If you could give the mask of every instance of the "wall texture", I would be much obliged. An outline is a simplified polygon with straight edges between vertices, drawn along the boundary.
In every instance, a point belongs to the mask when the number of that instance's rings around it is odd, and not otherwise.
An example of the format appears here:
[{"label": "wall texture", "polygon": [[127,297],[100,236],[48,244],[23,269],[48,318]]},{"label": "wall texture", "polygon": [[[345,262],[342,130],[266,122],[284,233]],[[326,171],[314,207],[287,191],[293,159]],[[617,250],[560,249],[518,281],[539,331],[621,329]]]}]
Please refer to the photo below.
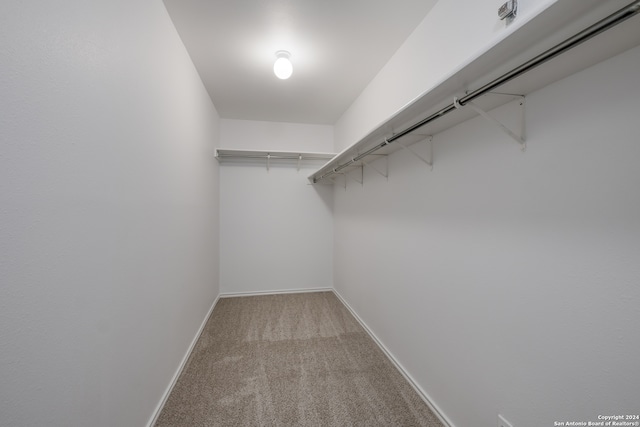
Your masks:
[{"label": "wall texture", "polygon": [[221,147],[229,149],[268,150],[315,152],[333,152],[333,126],[325,125],[294,123],[220,119],[220,131]]},{"label": "wall texture", "polygon": [[213,150],[217,139],[217,114],[160,0],[28,1],[5,0],[0,19],[0,282],[0,424],[10,426],[141,426],[147,424],[218,292],[218,172]]},{"label": "wall texture", "polygon": [[[333,192],[331,186],[310,186],[307,177],[323,163],[305,161],[298,172],[296,162],[273,162],[268,173],[264,161],[249,162],[245,161],[231,162],[227,161],[220,166],[220,285],[221,293],[259,292],[332,287],[333,255],[333,220],[332,216]],[[221,124],[221,148],[331,152],[333,145],[333,126],[230,120],[222,119]]]},{"label": "wall texture", "polygon": [[[517,427],[553,426],[554,421],[597,421],[597,415],[636,413],[640,389],[639,360],[640,278],[640,201],[637,188],[640,178],[637,160],[640,156],[636,125],[640,102],[640,86],[636,84],[640,60],[640,47],[530,94],[527,103],[528,148],[525,154],[505,135],[481,119],[473,119],[434,137],[434,171],[402,150],[389,157],[389,181],[368,169],[363,187],[335,188],[335,288],[353,307],[426,392],[456,426],[495,426],[500,412]],[[509,124],[516,112],[508,104],[494,113]]]}]

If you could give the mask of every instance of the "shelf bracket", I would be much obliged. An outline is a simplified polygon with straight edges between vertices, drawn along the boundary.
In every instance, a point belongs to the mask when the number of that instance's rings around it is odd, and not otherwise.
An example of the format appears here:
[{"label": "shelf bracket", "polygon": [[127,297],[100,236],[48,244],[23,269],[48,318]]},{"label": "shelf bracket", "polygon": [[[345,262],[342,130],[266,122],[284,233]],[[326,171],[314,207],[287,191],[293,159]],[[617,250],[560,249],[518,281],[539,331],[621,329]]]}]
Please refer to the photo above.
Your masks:
[{"label": "shelf bracket", "polygon": [[332,175],[334,176],[330,176],[325,179],[328,179],[331,183],[333,185],[337,184],[336,179],[337,175]]},{"label": "shelf bracket", "polygon": [[388,180],[388,174],[389,176],[388,169],[388,156],[384,155],[385,163],[385,172],[383,172],[371,163],[367,163],[364,159],[361,159],[362,164],[371,168],[376,172],[384,177]]},{"label": "shelf bracket", "polygon": [[430,166],[431,170],[433,170],[433,160],[432,162],[433,154],[433,145],[432,147],[433,136],[428,136],[428,138],[426,138],[429,142],[429,159],[424,158],[424,157],[419,154],[414,150],[408,146],[404,144],[399,141],[396,141],[401,147],[408,151],[420,160]]},{"label": "shelf bracket", "polygon": [[[473,101],[469,101],[463,106],[468,106],[488,121],[496,126],[521,145],[521,150],[526,151],[525,128],[525,97],[519,95],[521,98],[519,102],[521,109],[521,122],[520,135],[517,134],[503,124],[478,106]],[[460,104],[459,105],[456,98],[454,98],[454,103],[458,109]]]},{"label": "shelf bracket", "polygon": [[[354,178],[349,172],[343,173],[344,176],[349,178],[354,181],[362,185],[363,186],[364,179],[363,178],[363,166],[361,166],[360,169],[360,180]],[[345,182],[345,189],[346,187],[346,180]]]},{"label": "shelf bracket", "polygon": [[302,155],[300,154],[298,155],[297,166],[297,170],[299,173],[300,169],[300,164],[302,159]]},{"label": "shelf bracket", "polygon": [[270,164],[271,154],[267,154],[267,172],[269,172],[270,168]]}]

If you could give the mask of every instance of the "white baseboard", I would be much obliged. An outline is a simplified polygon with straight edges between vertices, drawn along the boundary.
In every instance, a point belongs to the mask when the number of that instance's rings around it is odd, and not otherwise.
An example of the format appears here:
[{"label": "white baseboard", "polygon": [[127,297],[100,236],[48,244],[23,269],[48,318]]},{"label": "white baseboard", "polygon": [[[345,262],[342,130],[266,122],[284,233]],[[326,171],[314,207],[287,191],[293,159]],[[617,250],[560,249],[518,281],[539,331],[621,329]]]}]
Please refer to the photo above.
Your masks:
[{"label": "white baseboard", "polygon": [[310,288],[288,289],[279,290],[259,291],[237,292],[221,293],[220,298],[240,297],[245,296],[252,296],[269,295],[282,294],[299,293],[322,292],[332,292],[334,288],[326,287],[324,288]]},{"label": "white baseboard", "polygon": [[431,410],[435,414],[445,427],[455,427],[453,423],[445,416],[443,412],[433,401],[430,397],[415,381],[388,349],[384,345],[341,295],[339,293],[336,289],[332,289],[333,292],[351,313],[373,340],[400,372]]},{"label": "white baseboard", "polygon": [[211,315],[216,305],[220,298],[220,294],[214,301],[211,307],[206,315],[181,362],[162,398],[155,410],[147,426],[148,427],[153,427],[177,381],[183,370],[193,350],[203,331],[205,326]]}]

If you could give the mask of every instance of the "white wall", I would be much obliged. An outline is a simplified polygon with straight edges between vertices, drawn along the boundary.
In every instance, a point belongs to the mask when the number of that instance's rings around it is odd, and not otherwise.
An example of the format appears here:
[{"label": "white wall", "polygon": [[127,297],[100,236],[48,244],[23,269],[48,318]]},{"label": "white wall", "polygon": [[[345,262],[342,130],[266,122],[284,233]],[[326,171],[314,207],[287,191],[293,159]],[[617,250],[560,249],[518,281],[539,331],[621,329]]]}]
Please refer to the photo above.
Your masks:
[{"label": "white wall", "polygon": [[[304,162],[299,172],[295,162],[273,162],[268,173],[265,162],[224,162],[220,168],[220,283],[221,293],[258,292],[332,287],[333,257],[333,224],[332,213],[333,189],[329,186],[310,186],[306,177],[323,164],[316,162]],[[331,152],[333,145],[333,126],[232,120],[222,119],[221,124],[221,147],[239,149],[270,149],[274,150]]]},{"label": "white wall", "polygon": [[30,1],[4,0],[0,22],[0,282],[0,424],[10,426],[141,426],[147,424],[218,292],[218,173],[213,151],[217,138],[217,114],[162,4],[156,0]]},{"label": "white wall", "polygon": [[[599,414],[637,414],[640,393],[639,342],[640,214],[637,116],[640,109],[640,88],[636,79],[640,63],[639,47],[527,96],[528,150],[523,154],[515,143],[479,117],[435,136],[433,172],[403,150],[391,156],[389,181],[368,169],[363,187],[335,188],[335,287],[456,426],[495,426],[499,411],[517,427],[550,426],[556,421],[596,421]],[[495,113],[508,123],[515,112],[507,106]]]},{"label": "white wall", "polygon": [[243,120],[221,119],[220,124],[220,131],[221,147],[229,149],[268,150],[315,152],[333,152],[333,126],[325,125]]}]

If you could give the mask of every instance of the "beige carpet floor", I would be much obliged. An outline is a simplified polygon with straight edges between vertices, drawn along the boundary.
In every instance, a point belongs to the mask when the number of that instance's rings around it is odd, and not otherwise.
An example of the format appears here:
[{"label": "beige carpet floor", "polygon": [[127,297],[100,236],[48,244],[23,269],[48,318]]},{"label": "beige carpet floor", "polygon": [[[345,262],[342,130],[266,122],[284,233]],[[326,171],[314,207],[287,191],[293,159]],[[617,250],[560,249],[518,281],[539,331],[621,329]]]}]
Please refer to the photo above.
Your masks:
[{"label": "beige carpet floor", "polygon": [[339,300],[332,292],[225,298],[219,301],[162,411],[155,425],[159,427],[176,426],[443,426],[426,405]]}]

